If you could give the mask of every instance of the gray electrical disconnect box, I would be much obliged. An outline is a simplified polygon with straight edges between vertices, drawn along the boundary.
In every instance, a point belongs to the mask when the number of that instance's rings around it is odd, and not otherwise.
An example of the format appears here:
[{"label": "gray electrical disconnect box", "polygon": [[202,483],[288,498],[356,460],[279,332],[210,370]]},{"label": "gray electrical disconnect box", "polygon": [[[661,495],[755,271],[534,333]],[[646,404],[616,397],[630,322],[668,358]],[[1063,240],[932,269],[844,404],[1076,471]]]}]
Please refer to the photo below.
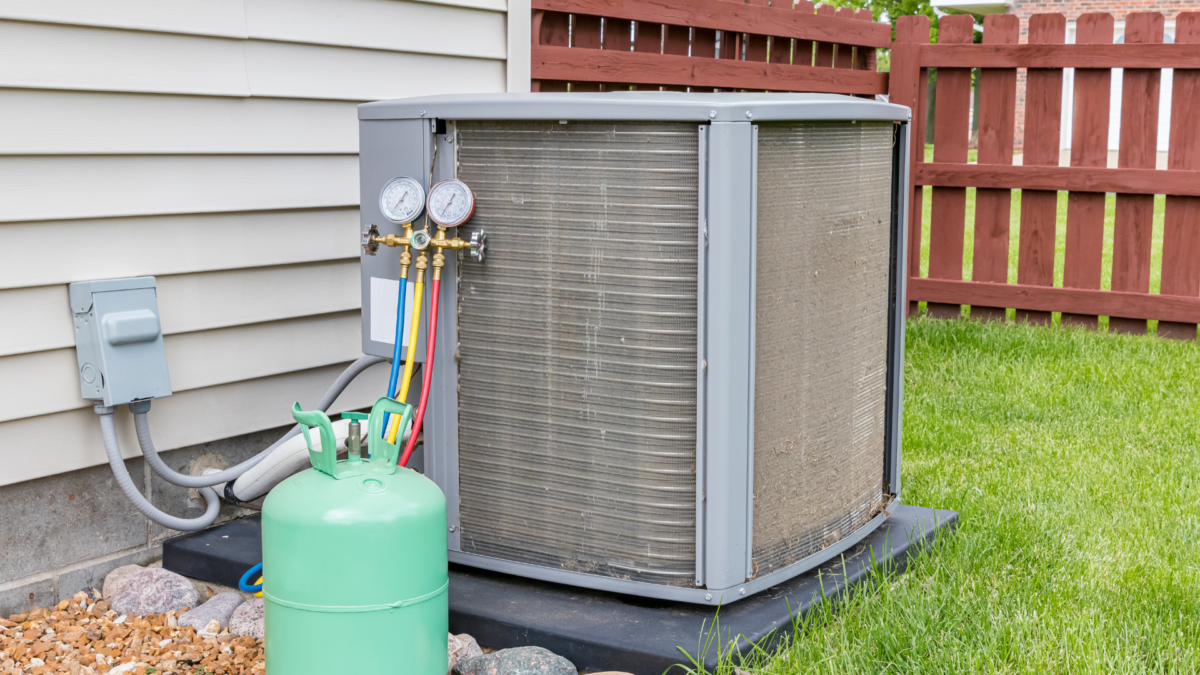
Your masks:
[{"label": "gray electrical disconnect box", "polygon": [[157,303],[155,277],[132,278],[71,283],[68,289],[74,325],[82,398],[100,400],[107,406],[127,404],[133,401],[170,396],[171,390]]}]

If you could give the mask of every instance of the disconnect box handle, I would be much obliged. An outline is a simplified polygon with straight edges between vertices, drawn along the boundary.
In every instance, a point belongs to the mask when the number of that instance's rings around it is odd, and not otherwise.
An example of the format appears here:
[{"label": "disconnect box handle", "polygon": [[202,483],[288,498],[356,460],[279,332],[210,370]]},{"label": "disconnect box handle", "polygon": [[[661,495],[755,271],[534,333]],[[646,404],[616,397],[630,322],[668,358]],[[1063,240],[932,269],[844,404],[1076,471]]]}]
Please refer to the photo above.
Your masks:
[{"label": "disconnect box handle", "polygon": [[389,413],[400,416],[398,440],[403,437],[403,432],[411,422],[414,414],[413,406],[388,397],[381,397],[374,403],[369,417],[368,430],[368,451],[372,460],[382,459],[386,464],[395,465],[399,458],[399,444],[388,443],[383,437],[383,422],[385,415]]},{"label": "disconnect box handle", "polygon": [[[323,411],[303,411],[297,401],[293,407],[292,413],[295,420],[300,426],[308,448],[311,465],[319,471],[336,478],[337,454],[336,440],[329,417]],[[321,450],[314,450],[309,433],[309,427],[318,427],[320,434]]]}]

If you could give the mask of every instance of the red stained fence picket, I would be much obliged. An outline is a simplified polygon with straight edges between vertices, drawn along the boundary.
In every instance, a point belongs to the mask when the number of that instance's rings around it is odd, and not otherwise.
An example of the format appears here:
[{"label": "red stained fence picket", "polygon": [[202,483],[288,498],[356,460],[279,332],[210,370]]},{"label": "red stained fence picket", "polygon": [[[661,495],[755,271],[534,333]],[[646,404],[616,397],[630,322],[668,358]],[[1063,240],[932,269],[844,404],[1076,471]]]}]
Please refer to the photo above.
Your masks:
[{"label": "red stained fence picket", "polygon": [[[925,301],[932,316],[959,316],[965,304],[975,319],[1003,320],[1006,308],[1015,308],[1018,321],[1049,324],[1052,312],[1063,312],[1063,323],[1095,327],[1099,316],[1108,316],[1110,331],[1145,334],[1148,320],[1158,320],[1160,336],[1196,340],[1200,311],[1200,11],[1178,14],[1175,44],[1164,44],[1164,20],[1157,11],[1128,14],[1125,44],[1113,44],[1113,16],[1089,13],[1077,19],[1076,44],[1065,44],[1066,20],[1061,14],[1034,14],[1028,21],[1028,44],[1016,44],[1020,26],[1015,16],[986,16],[982,44],[973,44],[971,17],[945,16],[939,22],[940,44],[928,44],[928,18],[900,17],[892,50],[891,100],[913,108],[915,128],[923,129],[929,68],[937,68],[934,161],[925,163],[921,134],[913,134],[908,298],[911,302]],[[1173,68],[1168,169],[1155,169],[1162,68]],[[1064,68],[1075,68],[1070,166],[1059,166]],[[1151,294],[1154,195],[1166,195],[1160,293]],[[1118,167],[1107,169],[1110,91],[1117,76],[1123,77]],[[1018,68],[1026,71],[1023,164],[1013,166],[1015,100]],[[1116,193],[1110,290],[1101,290],[1106,193]],[[978,163],[967,163],[972,68],[979,68]],[[1016,283],[1008,284],[1010,207],[1013,189],[1021,189]],[[1062,287],[1055,287],[1055,247],[1059,191],[1068,191]],[[927,278],[919,277],[924,186],[932,187]],[[963,264],[967,188],[976,188],[973,258]]]},{"label": "red stained fence picket", "polygon": [[815,6],[806,0],[693,0],[532,0],[532,91],[604,91],[620,89],[702,91],[740,90],[838,93],[871,96],[888,92],[888,74],[876,72],[875,49],[890,46],[890,26],[872,21],[870,12]]}]

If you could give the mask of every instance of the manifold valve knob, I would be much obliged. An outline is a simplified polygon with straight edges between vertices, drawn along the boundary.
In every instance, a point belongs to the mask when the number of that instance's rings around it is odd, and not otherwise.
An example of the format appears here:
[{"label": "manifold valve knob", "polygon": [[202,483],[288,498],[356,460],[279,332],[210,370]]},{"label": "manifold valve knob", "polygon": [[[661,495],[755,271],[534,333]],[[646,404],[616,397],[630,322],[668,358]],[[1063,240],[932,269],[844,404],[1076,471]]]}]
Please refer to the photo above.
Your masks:
[{"label": "manifold valve knob", "polygon": [[377,254],[379,243],[374,239],[379,236],[379,231],[376,225],[364,225],[361,234],[361,244],[364,255],[373,256]]},{"label": "manifold valve knob", "polygon": [[481,263],[484,261],[486,248],[486,233],[482,230],[477,230],[472,233],[469,244],[470,254],[474,260]]}]

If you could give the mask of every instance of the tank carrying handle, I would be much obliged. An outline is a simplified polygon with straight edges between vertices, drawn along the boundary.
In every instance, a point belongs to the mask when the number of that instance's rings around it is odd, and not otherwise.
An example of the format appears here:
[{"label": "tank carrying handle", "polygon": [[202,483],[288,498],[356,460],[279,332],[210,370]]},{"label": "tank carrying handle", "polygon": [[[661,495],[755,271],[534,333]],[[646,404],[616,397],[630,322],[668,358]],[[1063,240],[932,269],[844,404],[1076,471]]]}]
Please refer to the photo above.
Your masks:
[{"label": "tank carrying handle", "polygon": [[402,439],[404,431],[411,422],[414,414],[413,406],[388,397],[381,397],[374,403],[369,417],[368,428],[368,451],[372,460],[383,460],[386,464],[395,465],[399,458],[399,444],[388,443],[383,437],[383,428],[384,418],[387,413],[400,415],[398,442]]},{"label": "tank carrying handle", "polygon": [[[330,419],[323,411],[303,411],[297,401],[293,407],[292,413],[295,420],[300,426],[308,448],[310,461],[314,468],[330,476],[335,477],[337,458],[336,438],[333,431]],[[314,449],[309,432],[309,427],[318,427],[320,434],[320,450]]]}]

